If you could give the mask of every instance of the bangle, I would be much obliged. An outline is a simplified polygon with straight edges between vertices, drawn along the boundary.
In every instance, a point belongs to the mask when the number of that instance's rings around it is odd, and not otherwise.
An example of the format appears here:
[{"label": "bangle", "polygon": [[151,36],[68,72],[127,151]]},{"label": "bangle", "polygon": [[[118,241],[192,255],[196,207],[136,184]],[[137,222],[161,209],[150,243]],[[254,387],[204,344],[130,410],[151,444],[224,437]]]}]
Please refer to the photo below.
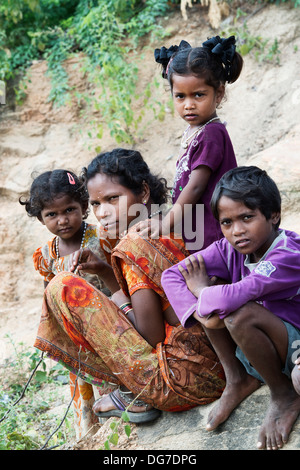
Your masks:
[{"label": "bangle", "polygon": [[127,316],[129,312],[133,311],[133,308],[128,308],[128,310],[122,310],[123,313]]},{"label": "bangle", "polygon": [[123,309],[125,307],[131,306],[131,302],[127,302],[119,306],[120,309]]},{"label": "bangle", "polygon": [[128,302],[123,304],[119,307],[126,316],[129,312],[129,311],[133,310],[131,303],[132,302]]}]

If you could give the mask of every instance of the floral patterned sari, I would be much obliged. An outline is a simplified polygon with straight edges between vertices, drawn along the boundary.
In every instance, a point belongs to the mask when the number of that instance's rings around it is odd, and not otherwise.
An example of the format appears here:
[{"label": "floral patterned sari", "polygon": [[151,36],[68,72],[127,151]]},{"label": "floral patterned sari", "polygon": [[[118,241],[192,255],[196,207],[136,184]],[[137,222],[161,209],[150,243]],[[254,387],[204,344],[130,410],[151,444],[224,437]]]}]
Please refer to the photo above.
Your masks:
[{"label": "floral patterned sari", "polygon": [[[185,330],[180,324],[175,326],[166,325],[166,339],[154,349],[138,332],[130,321],[113,302],[85,280],[71,273],[64,272],[57,275],[50,283],[44,294],[43,310],[35,345],[39,349],[48,353],[50,357],[59,361],[85,381],[96,386],[101,395],[101,390],[106,393],[108,388],[123,384],[135,394],[139,394],[141,399],[159,409],[169,411],[180,411],[199,405],[210,403],[220,397],[225,385],[222,367],[200,324]],[[168,304],[160,282],[162,272],[188,255],[181,241],[169,238],[163,238],[158,240],[142,239],[133,228],[114,248],[111,259],[113,268],[121,288],[129,295],[134,287],[127,284],[128,272],[132,272],[138,288],[152,288],[161,298],[163,311]]]}]

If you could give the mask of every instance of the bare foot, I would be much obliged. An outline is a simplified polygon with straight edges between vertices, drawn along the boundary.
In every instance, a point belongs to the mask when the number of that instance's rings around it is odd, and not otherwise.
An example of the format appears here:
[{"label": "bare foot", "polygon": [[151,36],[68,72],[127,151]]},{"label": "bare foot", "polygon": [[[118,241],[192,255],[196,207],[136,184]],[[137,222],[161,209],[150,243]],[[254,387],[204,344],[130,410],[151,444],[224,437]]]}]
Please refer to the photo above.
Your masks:
[{"label": "bare foot", "polygon": [[245,398],[251,394],[260,387],[260,383],[257,379],[252,376],[245,374],[244,379],[234,383],[227,382],[226,386],[223,393],[216,406],[212,410],[209,415],[206,430],[211,431],[215,429],[222,423],[227,420],[231,413]]},{"label": "bare foot", "polygon": [[300,411],[300,397],[293,389],[290,393],[286,393],[281,397],[271,399],[271,402],[263,424],[260,431],[257,445],[258,449],[276,450],[282,447],[288,440],[289,435]]}]

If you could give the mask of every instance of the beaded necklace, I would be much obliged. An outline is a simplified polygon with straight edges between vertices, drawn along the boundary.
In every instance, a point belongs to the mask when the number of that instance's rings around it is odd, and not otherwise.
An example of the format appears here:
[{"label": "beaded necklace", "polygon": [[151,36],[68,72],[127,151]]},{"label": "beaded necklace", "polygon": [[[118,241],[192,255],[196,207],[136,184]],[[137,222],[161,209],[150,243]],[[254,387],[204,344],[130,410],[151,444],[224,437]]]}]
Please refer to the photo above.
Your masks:
[{"label": "beaded necklace", "polygon": [[[81,250],[84,247],[85,237],[86,230],[87,226],[87,224],[88,223],[84,222],[84,227],[81,241],[80,248]],[[59,253],[59,237],[57,236],[55,240],[55,250],[57,261],[60,258]],[[59,270],[59,266],[57,265],[58,270]]]},{"label": "beaded necklace", "polygon": [[190,128],[190,126],[186,129],[182,137],[181,143],[181,147],[184,149],[187,149],[189,144],[189,141],[195,136],[202,131],[205,127],[207,125],[213,121],[219,119],[219,117],[214,117],[203,125],[197,128],[191,135],[186,138],[185,137],[186,134]]}]

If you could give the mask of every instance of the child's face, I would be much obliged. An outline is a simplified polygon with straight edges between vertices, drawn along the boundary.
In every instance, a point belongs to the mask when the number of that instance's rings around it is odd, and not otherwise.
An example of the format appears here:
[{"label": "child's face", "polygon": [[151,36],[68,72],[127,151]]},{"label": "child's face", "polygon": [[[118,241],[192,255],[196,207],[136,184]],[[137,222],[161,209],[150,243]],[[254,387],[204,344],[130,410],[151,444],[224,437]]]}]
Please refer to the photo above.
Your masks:
[{"label": "child's face", "polygon": [[256,262],[261,258],[271,245],[278,233],[274,226],[279,220],[281,214],[274,213],[268,221],[259,209],[249,209],[243,202],[233,200],[226,196],[221,196],[218,205],[219,220],[223,234],[232,246],[239,252],[245,255],[252,255],[252,262]]},{"label": "child's face", "polygon": [[204,79],[191,75],[185,75],[183,76],[174,74],[172,77],[172,83],[173,85],[172,92],[175,108],[179,115],[192,127],[203,125],[212,118],[216,116],[216,108],[223,98],[225,90],[223,84],[217,91],[212,87],[207,85]]},{"label": "child's face", "polygon": [[[120,184],[117,179],[105,174],[97,173],[94,177],[89,180],[87,186],[90,198],[90,202],[94,213],[101,226],[108,232],[111,238],[117,237],[129,227],[130,223],[137,218],[137,207],[146,210],[145,206],[141,203],[144,199],[149,197],[148,190],[148,186],[138,195],[134,194],[131,190]],[[138,206],[133,205],[140,204]]]},{"label": "child's face", "polygon": [[65,240],[71,239],[80,230],[84,214],[87,208],[83,208],[79,202],[75,201],[69,196],[63,194],[47,204],[41,212],[41,221],[51,233]]}]

